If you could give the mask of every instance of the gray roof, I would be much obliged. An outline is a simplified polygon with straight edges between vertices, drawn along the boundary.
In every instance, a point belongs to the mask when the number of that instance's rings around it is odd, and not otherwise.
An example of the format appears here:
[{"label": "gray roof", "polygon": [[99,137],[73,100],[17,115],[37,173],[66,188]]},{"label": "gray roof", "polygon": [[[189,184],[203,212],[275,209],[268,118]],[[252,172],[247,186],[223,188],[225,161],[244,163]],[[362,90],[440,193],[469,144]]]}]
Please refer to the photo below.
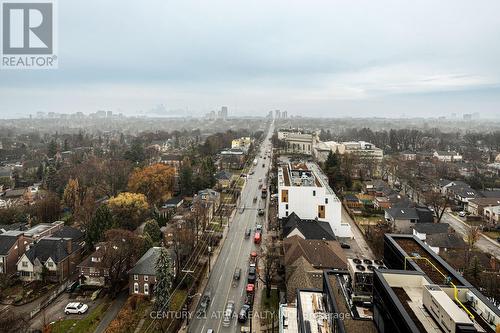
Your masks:
[{"label": "gray roof", "polygon": [[306,220],[300,219],[293,211],[287,218],[283,219],[283,233],[286,238],[293,230],[298,229],[305,239],[312,240],[336,240],[335,234],[331,228],[330,224],[326,222],[314,220]]},{"label": "gray roof", "polygon": [[67,243],[72,240],[63,238],[46,237],[41,239],[37,242],[32,245],[29,250],[25,253],[29,260],[33,263],[36,258],[43,264],[50,256],[55,263],[59,263],[75,251],[81,247],[77,244],[72,243],[72,252],[68,254],[67,247]]},{"label": "gray roof", "polygon": [[66,238],[70,238],[73,240],[79,240],[83,238],[84,234],[83,232],[75,228],[68,226],[64,226],[59,230],[58,230],[52,234],[52,237]]},{"label": "gray roof", "polygon": [[17,237],[16,236],[4,235],[0,235],[0,255],[6,255],[12,247],[16,242],[17,241]]},{"label": "gray roof", "polygon": [[397,208],[392,208],[386,209],[386,212],[394,219],[399,220],[404,219],[402,220],[418,219],[418,215],[416,210],[415,208],[407,207],[395,207]]},{"label": "gray roof", "polygon": [[9,167],[0,167],[0,177],[10,177],[12,172],[11,168]]},{"label": "gray roof", "polygon": [[232,176],[233,175],[229,172],[225,170],[223,170],[219,172],[215,175],[215,178],[218,180],[230,180]]},{"label": "gray roof", "polygon": [[459,237],[456,233],[440,233],[438,234],[434,234],[426,236],[426,243],[432,247],[436,247],[449,249],[458,248],[465,248],[466,245],[463,239]]},{"label": "gray roof", "polygon": [[162,247],[152,247],[139,259],[135,265],[129,272],[129,274],[146,275],[156,275],[156,263],[161,253]]},{"label": "gray roof", "polygon": [[428,235],[442,233],[447,233],[449,228],[449,224],[447,223],[418,223],[413,226],[413,227],[416,231],[420,233],[424,233]]}]

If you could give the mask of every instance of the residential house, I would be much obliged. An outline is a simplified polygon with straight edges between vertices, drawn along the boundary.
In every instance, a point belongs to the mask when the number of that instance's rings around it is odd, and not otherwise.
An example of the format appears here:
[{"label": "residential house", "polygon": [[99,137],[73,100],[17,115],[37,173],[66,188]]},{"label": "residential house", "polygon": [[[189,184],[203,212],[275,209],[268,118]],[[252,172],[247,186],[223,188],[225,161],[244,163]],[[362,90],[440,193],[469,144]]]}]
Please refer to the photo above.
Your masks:
[{"label": "residential house", "polygon": [[221,200],[220,193],[211,189],[206,189],[204,190],[200,190],[197,194],[193,199],[193,209],[199,213],[197,214],[202,214],[205,219],[207,223],[212,220],[213,217],[218,209],[220,205]]},{"label": "residential house", "polygon": [[496,197],[492,197],[488,198],[477,198],[469,200],[467,207],[467,211],[472,215],[477,216],[484,216],[483,212],[485,207],[489,207],[496,206],[500,205],[500,197],[494,198]]},{"label": "residential house", "polygon": [[286,271],[285,276],[287,284],[287,300],[291,302],[296,295],[297,288],[315,288],[320,287],[321,283],[322,271],[326,269],[347,269],[347,259],[340,245],[337,241],[318,240],[306,240],[297,235],[284,239],[284,258]]},{"label": "residential house", "polygon": [[104,268],[102,264],[103,257],[106,251],[107,243],[102,242],[95,245],[95,251],[79,264],[77,266],[79,273],[79,277],[80,283],[84,285],[101,286],[106,286],[109,273],[108,269]]},{"label": "residential house", "polygon": [[[156,263],[162,251],[162,247],[152,247],[142,256],[128,273],[129,277],[129,294],[131,295],[135,294],[152,295],[156,281]],[[173,277],[176,273],[176,269],[175,265],[176,261],[174,257],[173,251],[167,250],[172,257],[171,261]]]},{"label": "residential house", "polygon": [[385,210],[385,220],[392,224],[395,232],[404,233],[408,233],[412,232],[412,227],[417,223],[433,223],[433,213],[428,208],[422,207],[394,207]]},{"label": "residential house", "polygon": [[462,155],[455,151],[434,151],[433,156],[433,157],[442,162],[455,162],[462,161]]},{"label": "residential house", "polygon": [[249,137],[243,137],[236,139],[232,140],[231,147],[233,149],[240,149],[247,153],[252,143],[252,139]]},{"label": "residential house", "polygon": [[283,237],[286,238],[297,236],[303,239],[310,240],[336,240],[335,234],[333,232],[329,223],[317,220],[308,220],[300,219],[295,213],[291,213],[288,217],[282,219],[282,223]]},{"label": "residential house", "polygon": [[404,151],[400,153],[401,159],[405,161],[412,161],[416,160],[416,158],[417,154],[414,152],[408,151]]},{"label": "residential house", "polygon": [[493,206],[485,207],[483,211],[484,213],[484,219],[488,222],[496,225],[497,224],[500,222],[500,205],[496,206]]},{"label": "residential house", "polygon": [[176,212],[182,205],[184,202],[184,198],[181,196],[177,196],[171,198],[164,202],[164,204],[160,207],[159,212],[163,217],[167,217],[171,214]]},{"label": "residential house", "polygon": [[64,227],[64,221],[56,221],[52,223],[41,223],[34,226],[24,231],[24,236],[33,241],[35,241],[44,237],[47,237],[52,235],[56,232]]},{"label": "residential house", "polygon": [[457,235],[450,227],[448,223],[418,223],[412,226],[413,231],[413,235],[417,237],[424,242],[428,244],[433,251],[438,254],[441,252],[446,251],[452,249],[462,249],[465,247],[465,243],[462,238]]},{"label": "residential house", "polygon": [[244,165],[245,161],[245,155],[243,150],[235,148],[236,149],[227,149],[222,151],[219,155],[220,159],[219,160],[219,168],[222,169],[234,170],[237,169],[242,169]]},{"label": "residential house", "polygon": [[225,170],[222,170],[215,174],[215,178],[217,182],[217,188],[222,189],[226,189],[230,187],[231,180],[232,178],[232,174],[229,172]]},{"label": "residential house", "polygon": [[29,242],[24,236],[21,231],[7,231],[7,232],[0,234],[0,274],[4,274],[10,276],[16,274],[17,270],[17,263],[19,259],[25,251],[26,247]]},{"label": "residential house", "polygon": [[447,188],[447,194],[449,198],[453,200],[456,204],[460,206],[466,211],[468,204],[470,200],[480,197],[482,197],[481,193],[473,189],[468,185],[465,186],[460,184],[458,185],[452,185]]},{"label": "residential house", "polygon": [[17,263],[17,270],[21,280],[26,281],[43,280],[45,270],[47,273],[46,279],[61,282],[69,278],[74,272],[80,260],[82,249],[79,244],[74,244],[70,238],[65,238],[45,237],[30,245],[26,252],[20,258]]}]

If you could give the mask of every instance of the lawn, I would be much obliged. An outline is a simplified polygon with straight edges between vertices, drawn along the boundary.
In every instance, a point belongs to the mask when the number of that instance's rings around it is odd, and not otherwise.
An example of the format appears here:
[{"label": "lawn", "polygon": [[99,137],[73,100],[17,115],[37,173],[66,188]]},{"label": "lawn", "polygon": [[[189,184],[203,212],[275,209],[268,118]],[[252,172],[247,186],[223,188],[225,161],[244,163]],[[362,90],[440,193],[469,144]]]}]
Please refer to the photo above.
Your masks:
[{"label": "lawn", "polygon": [[500,232],[496,231],[483,231],[483,235],[484,234],[494,240],[496,240],[499,236],[500,238]]},{"label": "lawn", "polygon": [[95,329],[102,318],[110,303],[108,302],[103,302],[96,307],[88,316],[81,320],[73,319],[64,320],[58,321],[51,326],[51,333],[63,333],[67,332],[78,333],[92,333]]},{"label": "lawn", "polygon": [[271,324],[271,319],[272,321],[274,317],[275,322],[278,317],[279,307],[279,293],[278,289],[271,289],[271,293],[269,298],[266,297],[266,292],[265,287],[262,291],[261,304],[261,309],[260,307],[261,313],[258,315],[260,316],[262,325]]}]

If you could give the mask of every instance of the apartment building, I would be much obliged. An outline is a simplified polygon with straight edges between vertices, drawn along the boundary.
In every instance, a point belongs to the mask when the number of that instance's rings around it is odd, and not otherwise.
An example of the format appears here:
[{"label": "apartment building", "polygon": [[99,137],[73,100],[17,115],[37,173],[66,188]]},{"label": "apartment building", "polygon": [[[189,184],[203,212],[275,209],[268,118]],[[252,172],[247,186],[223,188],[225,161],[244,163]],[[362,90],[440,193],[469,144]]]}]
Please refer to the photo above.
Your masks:
[{"label": "apartment building", "polygon": [[300,130],[301,129],[292,129],[288,130],[278,130],[278,139],[283,141],[285,146],[284,148],[284,152],[290,154],[294,154],[313,155],[313,148],[315,144],[316,140],[316,136],[314,133]]},{"label": "apartment building", "polygon": [[294,212],[300,219],[324,221],[329,223],[334,233],[337,237],[352,237],[352,233],[348,223],[343,223],[341,219],[341,202],[329,185],[326,177],[315,163],[308,162],[306,163],[290,163],[282,165],[278,168],[278,197],[279,201],[278,214],[279,219],[284,219]]},{"label": "apartment building", "polygon": [[322,162],[326,160],[327,157],[330,152],[341,154],[351,154],[361,158],[371,159],[375,161],[382,161],[384,155],[383,150],[377,147],[373,144],[365,141],[355,141],[343,142],[328,141],[324,142],[316,142],[314,148],[314,152],[317,159]]}]

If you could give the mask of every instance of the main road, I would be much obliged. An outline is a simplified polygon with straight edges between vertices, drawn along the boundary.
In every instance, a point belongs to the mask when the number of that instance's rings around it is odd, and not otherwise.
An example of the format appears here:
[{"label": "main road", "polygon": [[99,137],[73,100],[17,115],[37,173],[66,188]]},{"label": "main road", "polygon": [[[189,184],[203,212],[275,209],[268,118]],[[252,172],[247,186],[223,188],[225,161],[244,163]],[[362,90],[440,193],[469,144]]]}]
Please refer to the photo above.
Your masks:
[{"label": "main road", "polygon": [[[271,124],[268,132],[256,155],[257,165],[252,165],[253,174],[248,173],[245,185],[242,192],[235,216],[229,225],[229,229],[221,251],[212,269],[205,291],[211,293],[211,303],[205,316],[201,317],[194,315],[190,323],[188,332],[197,333],[204,333],[211,329],[215,332],[239,332],[241,327],[236,318],[244,302],[250,252],[255,251],[259,252],[259,245],[253,244],[253,233],[256,225],[260,224],[265,228],[265,217],[267,213],[266,199],[262,199],[259,184],[265,184],[271,160],[267,155],[267,150],[271,150],[270,138],[273,132],[273,125]],[[234,313],[229,327],[224,327],[222,323],[224,310],[228,301],[233,301],[235,305]],[[236,268],[241,268],[241,277],[237,284],[233,286],[233,274]],[[253,230],[250,238],[245,239],[244,234],[249,227]],[[259,207],[266,210],[264,217],[259,217],[257,214]],[[257,202],[253,201],[257,196]]]}]

